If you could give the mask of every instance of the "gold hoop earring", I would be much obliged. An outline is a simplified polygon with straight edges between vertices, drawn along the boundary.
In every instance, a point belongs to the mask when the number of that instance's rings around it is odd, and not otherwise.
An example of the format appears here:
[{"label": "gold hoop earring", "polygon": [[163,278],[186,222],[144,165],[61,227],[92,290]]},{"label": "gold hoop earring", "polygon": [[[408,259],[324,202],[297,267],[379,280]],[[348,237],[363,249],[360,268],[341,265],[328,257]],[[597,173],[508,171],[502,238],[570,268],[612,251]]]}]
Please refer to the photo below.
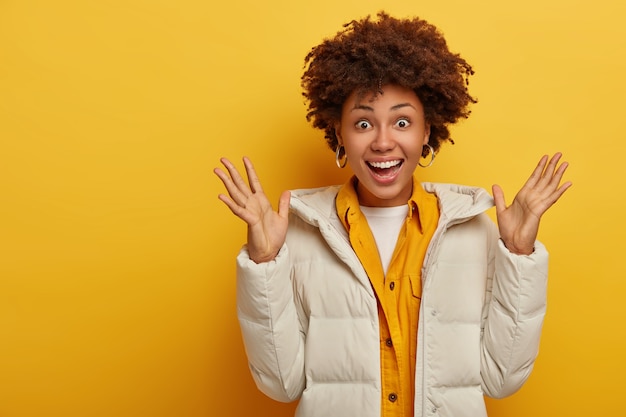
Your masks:
[{"label": "gold hoop earring", "polygon": [[[347,157],[345,153],[345,150],[343,145],[338,145],[336,149],[336,159],[335,161],[338,168],[343,168],[346,166],[347,162]],[[341,159],[343,155],[344,160],[341,160]]]},{"label": "gold hoop earring", "polygon": [[435,157],[435,151],[434,149],[431,145],[427,144],[423,145],[427,147],[428,147],[431,157],[431,158],[428,164],[424,165],[423,165],[419,162],[418,161],[418,165],[423,168],[427,168],[431,166],[433,164]]}]

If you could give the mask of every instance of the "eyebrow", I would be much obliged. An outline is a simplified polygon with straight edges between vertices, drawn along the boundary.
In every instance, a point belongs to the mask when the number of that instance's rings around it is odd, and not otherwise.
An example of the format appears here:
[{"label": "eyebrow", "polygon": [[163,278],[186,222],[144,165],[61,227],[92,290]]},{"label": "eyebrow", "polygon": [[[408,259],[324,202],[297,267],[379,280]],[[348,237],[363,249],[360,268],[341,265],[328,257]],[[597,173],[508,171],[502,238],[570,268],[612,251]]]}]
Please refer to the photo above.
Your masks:
[{"label": "eyebrow", "polygon": [[[358,110],[362,110],[369,111],[373,112],[375,110],[371,107],[366,105],[360,104],[354,106],[351,110],[351,111]],[[416,108],[411,104],[409,103],[400,103],[391,107],[390,110],[394,111],[400,109],[404,107],[410,107],[414,109]]]}]

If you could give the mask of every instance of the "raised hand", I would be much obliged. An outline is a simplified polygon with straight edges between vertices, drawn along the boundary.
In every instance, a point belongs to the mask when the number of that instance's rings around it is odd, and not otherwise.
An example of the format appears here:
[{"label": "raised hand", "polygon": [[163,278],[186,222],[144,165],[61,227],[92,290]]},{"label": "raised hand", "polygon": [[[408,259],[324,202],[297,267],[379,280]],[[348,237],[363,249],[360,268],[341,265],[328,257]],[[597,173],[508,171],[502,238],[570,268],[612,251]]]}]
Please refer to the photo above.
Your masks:
[{"label": "raised hand", "polygon": [[492,189],[496,208],[497,220],[501,238],[509,251],[518,254],[529,254],[533,252],[541,217],[563,194],[572,185],[570,181],[560,184],[564,173],[568,166],[568,162],[559,163],[562,153],[557,153],[548,161],[548,156],[544,155],[525,184],[515,197],[511,205],[507,207],[505,201],[504,194],[500,186],[494,185]]},{"label": "raised hand", "polygon": [[248,224],[248,252],[251,259],[256,263],[267,262],[274,259],[284,243],[287,231],[290,194],[287,190],[280,197],[278,211],[274,211],[268,199],[263,190],[252,163],[249,159],[244,157],[243,161],[248,179],[248,183],[244,180],[231,162],[224,157],[220,160],[228,172],[227,174],[219,168],[215,168],[214,172],[222,181],[229,195],[219,194],[218,198],[227,205],[233,213]]}]

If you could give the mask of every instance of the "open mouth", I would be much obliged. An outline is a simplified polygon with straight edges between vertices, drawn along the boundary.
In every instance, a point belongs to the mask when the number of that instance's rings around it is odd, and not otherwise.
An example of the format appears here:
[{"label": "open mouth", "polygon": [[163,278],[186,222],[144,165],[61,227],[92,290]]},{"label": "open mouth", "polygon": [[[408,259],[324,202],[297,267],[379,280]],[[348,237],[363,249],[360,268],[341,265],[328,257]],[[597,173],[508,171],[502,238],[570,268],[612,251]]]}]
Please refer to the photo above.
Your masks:
[{"label": "open mouth", "polygon": [[379,162],[366,162],[372,172],[376,175],[380,177],[391,177],[399,170],[403,163],[403,160],[400,159],[396,160],[387,161]]}]

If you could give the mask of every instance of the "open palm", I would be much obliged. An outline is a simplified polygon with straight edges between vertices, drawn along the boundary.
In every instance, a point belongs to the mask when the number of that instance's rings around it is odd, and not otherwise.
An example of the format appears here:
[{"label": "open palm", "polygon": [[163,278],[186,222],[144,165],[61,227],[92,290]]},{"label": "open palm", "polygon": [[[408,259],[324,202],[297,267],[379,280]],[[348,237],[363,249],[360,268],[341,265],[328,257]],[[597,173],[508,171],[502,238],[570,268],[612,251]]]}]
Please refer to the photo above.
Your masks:
[{"label": "open palm", "polygon": [[288,214],[290,194],[288,191],[283,192],[279,201],[278,211],[274,211],[261,185],[252,163],[249,159],[244,157],[243,159],[248,179],[248,183],[244,180],[232,163],[226,158],[220,159],[229,174],[218,168],[213,171],[222,181],[229,195],[219,194],[218,198],[226,204],[233,213],[248,224],[248,252],[251,259],[256,263],[267,262],[273,260],[284,243],[288,224]]},{"label": "open palm", "polygon": [[507,207],[502,189],[498,185],[494,185],[492,190],[496,207],[497,220],[501,238],[506,246],[511,252],[519,254],[532,254],[537,234],[541,217],[563,194],[572,185],[570,181],[560,184],[564,173],[568,166],[567,162],[558,165],[562,153],[557,153],[548,161],[548,155],[543,156],[527,181],[515,197],[511,205]]}]

